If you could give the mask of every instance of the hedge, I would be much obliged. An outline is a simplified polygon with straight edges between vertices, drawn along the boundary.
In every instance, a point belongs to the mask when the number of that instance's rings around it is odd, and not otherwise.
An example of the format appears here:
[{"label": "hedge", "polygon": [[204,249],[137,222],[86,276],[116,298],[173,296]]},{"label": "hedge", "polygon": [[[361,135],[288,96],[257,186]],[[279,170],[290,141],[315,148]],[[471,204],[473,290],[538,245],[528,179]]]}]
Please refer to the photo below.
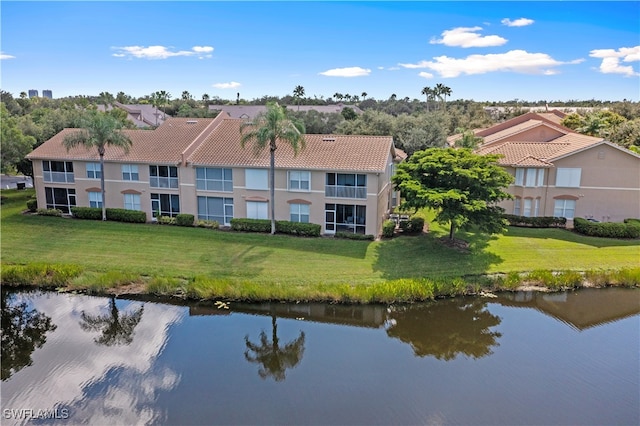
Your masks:
[{"label": "hedge", "polygon": [[543,228],[549,228],[553,227],[564,228],[566,225],[566,218],[562,217],[529,217],[506,214],[502,216],[508,221],[510,226],[522,227]]},{"label": "hedge", "polygon": [[47,216],[54,216],[61,217],[63,213],[61,210],[57,209],[51,209],[39,208],[37,209],[37,213],[38,215]]},{"label": "hedge", "polygon": [[335,233],[334,237],[337,238],[356,240],[369,240],[373,241],[376,237],[374,235],[366,234],[359,234],[351,232],[340,231]]},{"label": "hedge", "polygon": [[31,199],[27,201],[26,204],[27,207],[30,212],[36,212],[37,210],[37,200],[35,199]]},{"label": "hedge", "polygon": [[[106,208],[106,216],[107,220],[113,221],[135,223],[146,223],[146,213],[142,211],[113,208]],[[91,220],[102,220],[102,208],[86,207],[71,207],[71,212],[75,218]]]},{"label": "hedge", "polygon": [[[285,221],[284,221],[276,221],[276,232],[285,234],[301,236],[317,237],[320,236],[322,226],[317,224]],[[270,233],[271,231],[271,221],[267,219],[253,219],[235,218],[231,220],[231,229],[235,231],[251,232]]]},{"label": "hedge", "polygon": [[640,225],[632,222],[628,223],[602,222],[592,222],[582,218],[574,218],[574,227],[575,231],[581,234],[589,236],[611,238],[627,238],[629,239],[640,238]]},{"label": "hedge", "polygon": [[181,213],[176,216],[176,225],[180,226],[191,227],[194,225],[194,221],[195,219],[193,214],[187,214]]},{"label": "hedge", "polygon": [[396,224],[393,220],[386,220],[383,224],[382,232],[382,236],[385,238],[392,238],[394,235]]},{"label": "hedge", "polygon": [[407,220],[400,221],[399,224],[400,229],[405,233],[422,233],[424,226],[424,219],[421,217],[415,216]]}]

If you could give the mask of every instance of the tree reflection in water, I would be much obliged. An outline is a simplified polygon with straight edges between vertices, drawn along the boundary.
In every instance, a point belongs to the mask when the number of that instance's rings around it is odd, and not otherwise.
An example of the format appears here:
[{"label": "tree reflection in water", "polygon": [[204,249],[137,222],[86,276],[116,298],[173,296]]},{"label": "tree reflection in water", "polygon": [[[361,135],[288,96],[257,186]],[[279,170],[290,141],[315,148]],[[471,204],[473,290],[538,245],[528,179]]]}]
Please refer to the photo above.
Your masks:
[{"label": "tree reflection in water", "polygon": [[1,327],[0,334],[1,380],[4,381],[23,368],[32,365],[33,361],[31,356],[35,349],[42,347],[46,341],[47,332],[54,331],[57,327],[52,322],[51,318],[35,309],[30,309],[26,302],[14,303],[15,295],[10,295],[3,289],[0,298],[1,320],[0,318]]},{"label": "tree reflection in water", "polygon": [[102,332],[100,336],[93,340],[99,345],[109,346],[124,345],[128,345],[132,343],[134,330],[140,321],[142,317],[144,306],[133,312],[129,313],[121,314],[116,306],[115,297],[111,295],[110,302],[110,310],[108,314],[100,315],[89,315],[82,311],[80,326],[86,332],[97,331]]},{"label": "tree reflection in water", "polygon": [[260,334],[260,344],[255,344],[249,341],[249,337],[245,335],[245,341],[247,349],[244,354],[247,361],[261,365],[258,372],[259,376],[263,379],[271,377],[276,381],[283,381],[285,378],[285,372],[287,368],[293,368],[301,361],[304,352],[305,334],[301,330],[299,337],[282,347],[279,346],[279,341],[277,333],[276,315],[272,313],[272,339],[270,343],[264,330]]},{"label": "tree reflection in water", "polygon": [[427,305],[394,306],[389,315],[391,325],[386,329],[388,335],[411,345],[417,357],[432,356],[440,360],[453,360],[460,354],[476,359],[492,354],[492,347],[499,345],[497,341],[501,334],[489,329],[500,324],[501,319],[486,310],[486,302],[478,298],[441,300]]}]

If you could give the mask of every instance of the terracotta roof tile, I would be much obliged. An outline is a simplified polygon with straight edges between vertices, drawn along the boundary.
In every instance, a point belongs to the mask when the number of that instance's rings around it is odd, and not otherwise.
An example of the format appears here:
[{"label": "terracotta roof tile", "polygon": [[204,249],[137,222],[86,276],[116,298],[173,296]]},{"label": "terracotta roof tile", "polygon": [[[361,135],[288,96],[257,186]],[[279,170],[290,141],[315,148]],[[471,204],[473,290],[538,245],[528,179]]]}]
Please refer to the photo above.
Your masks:
[{"label": "terracotta roof tile", "polygon": [[[276,168],[296,168],[316,170],[348,170],[378,172],[385,171],[390,153],[393,145],[391,136],[322,135],[305,134],[305,148],[294,155],[293,150],[289,144],[282,142],[278,143],[276,154]],[[249,143],[242,149],[240,127],[244,120],[236,119],[225,119],[207,138],[189,158],[187,162],[199,165],[208,165],[252,167],[269,167],[269,152],[266,148],[257,156]]]}]

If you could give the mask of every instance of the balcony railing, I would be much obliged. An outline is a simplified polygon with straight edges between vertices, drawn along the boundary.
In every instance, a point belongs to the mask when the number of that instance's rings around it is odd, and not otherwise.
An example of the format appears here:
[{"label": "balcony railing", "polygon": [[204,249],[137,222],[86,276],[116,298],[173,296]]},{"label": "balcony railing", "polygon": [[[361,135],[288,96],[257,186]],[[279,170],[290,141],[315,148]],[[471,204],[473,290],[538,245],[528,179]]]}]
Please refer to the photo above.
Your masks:
[{"label": "balcony railing", "polygon": [[43,171],[43,179],[45,182],[68,183],[74,183],[74,172],[63,172]]},{"label": "balcony railing", "polygon": [[343,198],[362,199],[366,199],[367,196],[366,191],[366,187],[345,186],[341,185],[325,185],[325,197]]},{"label": "balcony railing", "polygon": [[178,189],[178,178],[162,177],[158,177],[150,176],[150,187],[157,188],[171,188]]}]

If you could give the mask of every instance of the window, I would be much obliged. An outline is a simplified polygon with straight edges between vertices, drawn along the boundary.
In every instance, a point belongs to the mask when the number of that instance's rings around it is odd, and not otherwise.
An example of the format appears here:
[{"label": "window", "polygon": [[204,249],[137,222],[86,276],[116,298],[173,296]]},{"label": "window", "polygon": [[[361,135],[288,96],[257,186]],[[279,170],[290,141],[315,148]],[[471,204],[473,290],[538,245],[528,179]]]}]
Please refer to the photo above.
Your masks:
[{"label": "window", "polygon": [[568,199],[556,199],[554,205],[554,217],[563,217],[567,219],[573,219],[575,211],[576,204],[576,200]]},{"label": "window", "polygon": [[308,192],[310,189],[310,171],[289,171],[288,174],[289,191],[304,191]]},{"label": "window", "polygon": [[330,204],[325,204],[325,231],[328,233],[333,233],[342,231],[362,234],[366,234],[366,206],[354,205]]},{"label": "window", "polygon": [[544,185],[544,179],[545,169],[541,168],[539,169],[538,170],[537,181],[536,186],[541,187]]},{"label": "window", "polygon": [[73,183],[74,181],[73,164],[72,162],[50,161],[42,161],[43,169],[43,178],[44,182]]},{"label": "window", "polygon": [[75,189],[45,187],[46,207],[49,209],[57,209],[61,210],[66,213],[70,213],[70,207],[76,206],[76,194]]},{"label": "window", "polygon": [[92,179],[100,179],[102,174],[101,171],[100,163],[86,163],[86,168],[87,178]]},{"label": "window", "polygon": [[532,201],[532,199],[530,198],[525,198],[524,201],[523,216],[527,217],[531,217]]},{"label": "window", "polygon": [[268,202],[259,202],[247,201],[246,206],[247,204],[247,218],[252,219],[268,219]]},{"label": "window", "polygon": [[536,198],[535,200],[534,209],[534,217],[538,217],[539,216],[539,212],[540,198]]},{"label": "window", "polygon": [[581,168],[558,168],[556,178],[556,186],[559,187],[576,187],[576,188],[580,186],[581,172]]},{"label": "window", "polygon": [[122,175],[122,179],[126,181],[138,181],[139,179],[138,165],[124,164],[121,167]]},{"label": "window", "polygon": [[89,200],[89,206],[95,208],[101,208],[102,206],[102,196],[101,192],[88,192]]},{"label": "window", "polygon": [[290,204],[290,222],[300,222],[307,223],[309,222],[310,206],[307,204]]},{"label": "window", "polygon": [[203,190],[227,192],[233,192],[232,173],[232,169],[214,168],[196,168],[196,188],[199,190]]},{"label": "window", "polygon": [[150,181],[149,183],[150,187],[161,188],[178,188],[178,172],[177,167],[173,166],[160,166],[152,165],[149,166],[150,176]]},{"label": "window", "polygon": [[214,220],[223,225],[229,225],[234,213],[233,202],[233,198],[221,197],[211,197],[197,196],[198,208],[198,219],[205,220]]},{"label": "window", "polygon": [[536,181],[537,173],[537,169],[533,168],[527,168],[526,171],[526,181],[525,186],[530,187],[535,187],[536,185],[537,179]]},{"label": "window", "polygon": [[155,194],[151,193],[151,199],[152,209],[154,217],[156,217],[159,210],[160,215],[173,217],[180,213],[179,199],[179,195],[169,194]]},{"label": "window", "polygon": [[124,196],[124,209],[131,210],[141,210],[141,198],[140,194],[123,194]]},{"label": "window", "polygon": [[514,200],[514,209],[513,214],[517,216],[520,216],[521,214],[521,199],[517,197]]},{"label": "window", "polygon": [[515,173],[515,185],[520,186],[522,186],[524,182],[524,169],[522,168],[516,168]]},{"label": "window", "polygon": [[351,174],[331,173],[327,173],[326,177],[325,196],[329,197],[344,198],[353,198],[366,199],[366,174]]},{"label": "window", "polygon": [[262,169],[245,169],[245,185],[246,189],[261,190],[268,190],[268,170]]}]

